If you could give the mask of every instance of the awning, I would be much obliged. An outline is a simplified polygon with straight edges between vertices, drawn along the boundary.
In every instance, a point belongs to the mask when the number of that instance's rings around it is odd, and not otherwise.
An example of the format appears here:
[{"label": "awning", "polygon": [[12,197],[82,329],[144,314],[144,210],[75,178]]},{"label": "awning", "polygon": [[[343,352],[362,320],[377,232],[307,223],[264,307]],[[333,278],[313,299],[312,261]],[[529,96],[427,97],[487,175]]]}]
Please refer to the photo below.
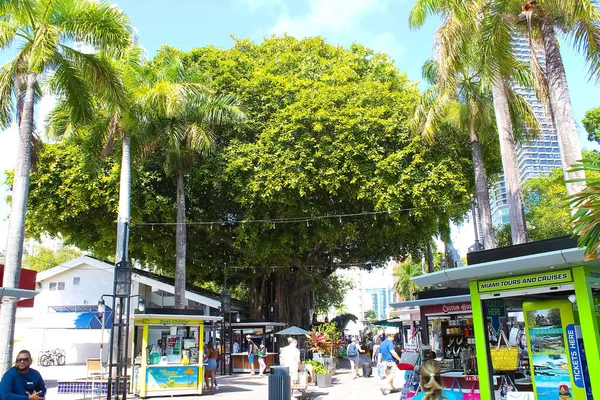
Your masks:
[{"label": "awning", "polygon": [[434,298],[422,299],[417,300],[405,301],[397,303],[390,303],[390,306],[396,308],[409,308],[427,306],[431,305],[446,304],[456,303],[471,302],[470,295],[458,295],[456,296],[450,296]]},{"label": "awning", "polygon": [[373,322],[370,322],[370,324],[378,326],[397,327],[402,327],[404,322],[398,319],[389,319],[387,320],[381,320]]},{"label": "awning", "polygon": [[37,290],[33,290],[14,288],[4,287],[0,287],[0,298],[3,303],[10,303],[15,301],[19,301],[23,299],[27,299],[32,298],[40,292]]},{"label": "awning", "polygon": [[[79,313],[61,312],[56,313],[51,313],[46,315],[40,319],[34,320],[30,328],[35,329],[102,329],[102,318],[103,314],[96,312],[83,312]],[[107,311],[104,313],[105,323],[104,329],[110,329],[112,326],[112,311]]]},{"label": "awning", "polygon": [[414,283],[422,287],[444,286],[454,288],[468,288],[471,280],[502,278],[512,275],[520,275],[542,271],[549,271],[584,265],[599,266],[599,260],[585,261],[584,256],[584,250],[580,248],[573,248],[504,259],[459,267],[422,275],[411,278]]}]

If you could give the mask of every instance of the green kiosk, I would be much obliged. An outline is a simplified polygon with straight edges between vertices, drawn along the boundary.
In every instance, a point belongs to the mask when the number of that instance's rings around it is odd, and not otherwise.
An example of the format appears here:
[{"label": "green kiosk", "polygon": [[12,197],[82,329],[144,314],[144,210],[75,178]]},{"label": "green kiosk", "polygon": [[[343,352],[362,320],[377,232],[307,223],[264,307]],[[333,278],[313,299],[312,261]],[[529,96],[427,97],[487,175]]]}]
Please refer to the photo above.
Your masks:
[{"label": "green kiosk", "polygon": [[[585,400],[600,399],[600,381],[597,377],[600,370],[600,260],[585,261],[583,249],[578,248],[576,239],[564,237],[468,254],[468,266],[448,269],[412,278],[417,285],[427,287],[470,288],[478,373],[477,385],[482,400],[511,398],[545,400]],[[466,393],[472,388],[462,388]]]}]

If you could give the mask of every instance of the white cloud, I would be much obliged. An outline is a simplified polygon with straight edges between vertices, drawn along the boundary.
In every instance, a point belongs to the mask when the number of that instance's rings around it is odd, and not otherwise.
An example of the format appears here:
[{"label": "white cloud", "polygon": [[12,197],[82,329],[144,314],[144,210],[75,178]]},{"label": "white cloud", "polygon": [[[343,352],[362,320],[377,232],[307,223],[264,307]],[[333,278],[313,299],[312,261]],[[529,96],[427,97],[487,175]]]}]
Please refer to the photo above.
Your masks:
[{"label": "white cloud", "polygon": [[270,32],[279,35],[286,34],[299,38],[310,36],[321,35],[328,37],[342,37],[355,30],[360,28],[359,24],[360,20],[371,13],[385,11],[389,3],[389,0],[308,0],[309,11],[304,15],[296,17],[290,17],[287,12],[283,12],[276,23],[271,29]]},{"label": "white cloud", "polygon": [[368,47],[378,52],[386,53],[394,60],[396,65],[399,66],[405,52],[405,48],[394,34],[390,32],[385,32],[380,34],[368,43]]}]

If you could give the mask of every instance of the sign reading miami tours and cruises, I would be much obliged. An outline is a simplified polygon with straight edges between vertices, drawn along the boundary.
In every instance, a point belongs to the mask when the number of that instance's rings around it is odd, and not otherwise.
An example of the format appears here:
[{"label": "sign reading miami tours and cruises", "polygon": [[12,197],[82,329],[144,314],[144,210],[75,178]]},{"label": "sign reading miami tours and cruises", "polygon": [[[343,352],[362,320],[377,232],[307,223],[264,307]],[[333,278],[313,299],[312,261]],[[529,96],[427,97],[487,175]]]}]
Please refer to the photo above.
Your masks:
[{"label": "sign reading miami tours and cruises", "polygon": [[497,291],[502,290],[510,290],[521,289],[530,287],[543,286],[571,282],[573,281],[571,270],[565,270],[563,271],[558,271],[511,277],[506,278],[482,281],[478,281],[478,289],[480,293]]}]

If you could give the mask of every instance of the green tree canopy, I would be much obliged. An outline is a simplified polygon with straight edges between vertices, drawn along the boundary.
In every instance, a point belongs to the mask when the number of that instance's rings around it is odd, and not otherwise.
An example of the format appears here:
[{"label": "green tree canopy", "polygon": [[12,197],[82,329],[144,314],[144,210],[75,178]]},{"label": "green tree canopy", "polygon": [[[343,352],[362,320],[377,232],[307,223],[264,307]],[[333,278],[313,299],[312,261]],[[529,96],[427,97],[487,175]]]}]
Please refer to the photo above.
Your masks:
[{"label": "green tree canopy", "polygon": [[56,250],[43,246],[35,250],[35,254],[26,254],[23,263],[23,268],[30,269],[40,272],[55,267],[82,255],[82,252],[75,248],[69,246],[61,247]]},{"label": "green tree canopy", "polygon": [[582,122],[588,134],[588,141],[600,143],[600,107],[586,111],[585,117]]},{"label": "green tree canopy", "polygon": [[[449,221],[459,221],[468,209],[469,194],[474,190],[468,138],[449,130],[433,147],[423,145],[421,137],[410,132],[407,125],[420,96],[415,84],[407,79],[386,56],[356,44],[347,49],[326,44],[321,38],[302,39],[270,37],[260,44],[238,39],[232,49],[201,48],[190,51],[182,58],[187,67],[198,67],[212,77],[212,86],[219,93],[234,95],[245,107],[248,123],[227,129],[216,127],[219,139],[216,152],[201,156],[200,166],[189,171],[186,181],[188,233],[187,280],[211,280],[222,283],[225,264],[228,282],[244,284],[249,290],[253,317],[263,317],[267,304],[277,298],[278,318],[303,326],[309,326],[313,287],[340,267],[360,265],[369,269],[383,264],[390,255],[401,255],[423,248],[431,236],[448,229]],[[52,236],[60,233],[72,244],[110,258],[114,250],[114,220],[107,215],[116,215],[118,168],[114,160],[107,158],[104,175],[97,177],[83,176],[82,156],[74,143],[46,146],[44,166],[32,178],[32,196],[28,229],[33,235],[47,230]],[[165,225],[176,221],[175,182],[161,168],[164,152],[159,151],[133,168],[131,256],[171,274],[174,266],[174,225]],[[171,51],[163,48],[158,58]]]}]

